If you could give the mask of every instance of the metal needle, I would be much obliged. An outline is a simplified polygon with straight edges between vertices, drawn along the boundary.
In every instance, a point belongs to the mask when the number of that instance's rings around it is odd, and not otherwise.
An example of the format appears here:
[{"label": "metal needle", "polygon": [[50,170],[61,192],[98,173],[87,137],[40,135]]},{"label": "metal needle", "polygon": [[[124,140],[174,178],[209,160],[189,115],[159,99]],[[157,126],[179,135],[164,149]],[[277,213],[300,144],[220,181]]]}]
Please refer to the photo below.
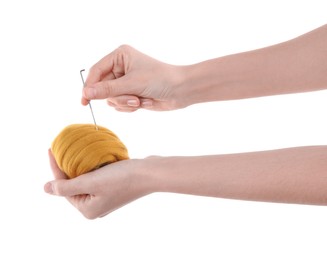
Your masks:
[{"label": "metal needle", "polygon": [[[89,102],[89,106],[92,116],[96,130],[98,130],[98,127],[96,123],[93,111],[90,100]],[[85,83],[82,72],[86,71],[84,70],[86,69],[82,69],[81,71],[80,69],[80,73],[83,84],[83,88],[85,87]]]}]

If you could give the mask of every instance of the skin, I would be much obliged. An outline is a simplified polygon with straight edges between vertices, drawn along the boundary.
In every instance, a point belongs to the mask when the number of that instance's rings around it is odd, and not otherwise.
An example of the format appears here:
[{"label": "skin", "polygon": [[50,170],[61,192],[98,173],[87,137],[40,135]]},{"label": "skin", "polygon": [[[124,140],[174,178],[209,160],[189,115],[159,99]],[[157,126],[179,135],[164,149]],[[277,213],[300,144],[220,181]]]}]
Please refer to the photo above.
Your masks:
[{"label": "skin", "polygon": [[[291,148],[278,150],[237,154],[191,157],[150,157],[139,160],[134,159],[117,162],[76,178],[68,180],[58,167],[50,151],[49,153],[50,163],[55,179],[44,186],[46,193],[65,197],[87,218],[92,219],[103,216],[136,199],[155,192],[169,192],[245,200],[322,205],[327,205],[327,146]],[[158,61],[126,45],[120,47],[102,59],[91,68],[82,96],[82,104],[86,105],[91,99],[106,99],[109,105],[119,111],[132,112],[141,109],[160,111],[179,109],[196,103],[247,98],[319,90],[327,88],[327,24],[317,29],[289,41],[265,48],[218,58],[187,66],[175,66]]]}]

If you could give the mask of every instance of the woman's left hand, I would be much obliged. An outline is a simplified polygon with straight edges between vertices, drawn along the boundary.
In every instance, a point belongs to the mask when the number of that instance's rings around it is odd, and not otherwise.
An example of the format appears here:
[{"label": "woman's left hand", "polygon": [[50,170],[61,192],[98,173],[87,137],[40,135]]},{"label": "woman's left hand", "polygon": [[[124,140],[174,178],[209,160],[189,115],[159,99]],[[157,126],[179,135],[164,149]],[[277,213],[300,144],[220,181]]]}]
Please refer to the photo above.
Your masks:
[{"label": "woman's left hand", "polygon": [[68,179],[66,175],[60,170],[50,150],[49,151],[50,166],[56,179],[45,184],[44,189],[47,193],[64,197],[84,215],[87,219],[93,219],[104,216],[128,203],[152,192],[148,180],[140,170],[140,165],[143,160],[136,160],[134,159],[119,161],[82,175],[72,179]]}]

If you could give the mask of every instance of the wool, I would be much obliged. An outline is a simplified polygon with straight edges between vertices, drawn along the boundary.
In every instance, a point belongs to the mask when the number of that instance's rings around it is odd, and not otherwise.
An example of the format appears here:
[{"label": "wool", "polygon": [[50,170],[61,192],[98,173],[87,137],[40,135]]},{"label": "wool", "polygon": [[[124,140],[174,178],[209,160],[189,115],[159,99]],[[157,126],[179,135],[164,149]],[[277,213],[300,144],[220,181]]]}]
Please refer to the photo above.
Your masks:
[{"label": "wool", "polygon": [[74,178],[80,175],[94,170],[111,163],[121,160],[129,159],[127,148],[114,133],[105,127],[98,126],[98,131],[93,124],[73,124],[64,128],[53,141],[51,147],[52,153],[60,169],[70,178]]}]

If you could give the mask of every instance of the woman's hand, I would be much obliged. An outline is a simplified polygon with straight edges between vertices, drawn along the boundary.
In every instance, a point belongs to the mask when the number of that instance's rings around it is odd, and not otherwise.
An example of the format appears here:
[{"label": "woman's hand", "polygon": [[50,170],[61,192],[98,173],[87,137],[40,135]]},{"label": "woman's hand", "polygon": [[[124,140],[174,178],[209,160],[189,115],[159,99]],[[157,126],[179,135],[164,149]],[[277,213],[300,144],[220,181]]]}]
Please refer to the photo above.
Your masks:
[{"label": "woman's hand", "polygon": [[171,110],[181,108],[198,103],[214,101],[238,99],[326,89],[327,79],[326,69],[327,65],[327,25],[323,26],[294,39],[279,44],[256,50],[220,57],[195,64],[186,66],[174,66],[163,63],[141,53],[131,47],[125,45],[120,47],[95,64],[90,70],[83,93],[82,103],[86,105],[90,99],[108,99],[108,104],[120,111],[130,112],[142,108],[153,110]]},{"label": "woman's hand", "polygon": [[141,173],[139,165],[142,160],[125,160],[110,164],[94,171],[80,176],[73,179],[67,179],[66,175],[60,170],[50,150],[49,153],[50,163],[55,179],[45,184],[44,189],[46,192],[54,195],[63,196],[87,218],[92,219],[103,216],[123,206],[128,203],[152,192],[149,180]]},{"label": "woman's hand", "polygon": [[128,112],[132,112],[140,108],[159,111],[176,109],[184,107],[187,105],[179,93],[179,87],[183,79],[182,74],[182,67],[166,64],[150,57],[142,53],[127,45],[123,45],[102,59],[90,69],[83,92],[82,103],[84,105],[88,104],[89,100],[96,99],[107,99],[108,104],[119,111]]}]

